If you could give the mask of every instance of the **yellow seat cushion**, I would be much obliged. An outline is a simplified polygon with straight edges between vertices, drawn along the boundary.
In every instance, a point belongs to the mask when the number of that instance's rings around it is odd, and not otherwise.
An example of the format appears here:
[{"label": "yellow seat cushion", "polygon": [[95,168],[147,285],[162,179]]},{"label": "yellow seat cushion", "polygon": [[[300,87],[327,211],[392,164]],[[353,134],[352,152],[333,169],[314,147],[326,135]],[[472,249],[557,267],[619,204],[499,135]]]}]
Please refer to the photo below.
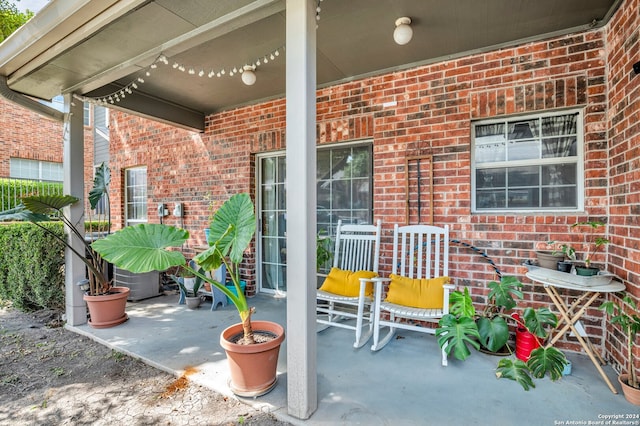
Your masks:
[{"label": "yellow seat cushion", "polygon": [[[360,278],[366,278],[368,279],[377,277],[377,273],[363,270],[354,272],[333,267],[320,288],[323,291],[348,297],[358,297],[360,289]],[[373,292],[373,283],[367,282],[365,290],[365,296],[372,296]]]},{"label": "yellow seat cushion", "polygon": [[440,277],[429,279],[414,279],[391,274],[390,277],[390,283],[386,299],[387,302],[410,307],[429,309],[441,309],[443,305],[444,290],[443,285],[449,283],[449,277]]}]

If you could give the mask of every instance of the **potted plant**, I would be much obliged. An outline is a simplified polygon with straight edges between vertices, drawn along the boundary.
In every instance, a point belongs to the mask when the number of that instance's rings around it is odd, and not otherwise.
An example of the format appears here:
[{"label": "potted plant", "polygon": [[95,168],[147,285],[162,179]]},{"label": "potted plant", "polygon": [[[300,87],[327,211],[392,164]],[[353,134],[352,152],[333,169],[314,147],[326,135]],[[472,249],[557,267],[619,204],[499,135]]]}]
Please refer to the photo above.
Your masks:
[{"label": "potted plant", "polygon": [[547,308],[526,308],[523,313],[523,321],[506,313],[517,305],[514,296],[522,297],[519,288],[523,285],[513,276],[503,276],[499,282],[489,282],[490,291],[488,298],[490,302],[482,313],[477,313],[467,287],[463,292],[455,291],[450,294],[450,312],[441,319],[436,330],[439,345],[448,354],[453,353],[454,357],[462,361],[471,354],[470,346],[478,350],[482,346],[494,351],[504,347],[513,355],[511,348],[507,343],[510,336],[510,332],[507,320],[516,319],[517,326],[526,328],[538,341],[539,347],[531,352],[529,358],[526,362],[520,359],[504,358],[499,361],[496,376],[510,379],[516,381],[526,390],[536,386],[531,378],[542,378],[548,373],[554,381],[560,378],[567,361],[563,353],[552,347],[542,347],[541,343],[547,336],[546,326],[556,327],[558,318]]},{"label": "potted plant", "polygon": [[328,262],[332,260],[333,256],[331,249],[331,241],[330,236],[326,235],[326,231],[322,232],[321,230],[316,236],[316,255],[317,271],[321,270]]},{"label": "potted plant", "polygon": [[[169,276],[178,284],[181,294],[181,304],[183,299],[189,309],[197,309],[200,305],[201,301],[201,297],[198,293],[203,284],[203,280],[199,277],[197,277],[191,268],[180,268],[180,277],[173,275]],[[200,273],[204,273],[204,270],[200,269]]]},{"label": "potted plant", "polygon": [[579,222],[571,225],[571,228],[582,228],[586,227],[589,231],[586,237],[588,248],[583,259],[584,264],[576,264],[576,273],[579,275],[588,276],[597,275],[600,269],[591,265],[593,256],[604,246],[609,243],[609,240],[595,233],[599,228],[604,226],[605,223],[598,221],[586,221],[584,222]]},{"label": "potted plant", "polygon": [[[564,253],[554,249],[547,250],[543,249],[538,249],[535,251],[538,261],[538,265],[544,268],[556,270],[558,262],[564,261],[565,257]],[[550,241],[546,243],[548,246],[552,246],[556,241]]]},{"label": "potted plant", "polygon": [[633,350],[633,346],[637,335],[640,330],[640,317],[638,314],[637,305],[629,295],[624,295],[621,304],[614,301],[608,301],[603,303],[599,308],[603,310],[610,316],[612,324],[619,324],[627,340],[626,344],[627,354],[627,374],[620,374],[618,378],[626,399],[634,405],[640,405],[640,383],[635,368],[635,359]]},{"label": "potted plant", "polygon": [[[557,269],[562,272],[570,272],[573,267],[574,263],[576,259],[575,249],[571,246],[567,244],[561,244],[559,252],[563,254],[563,259],[557,263]],[[552,244],[555,242],[550,242],[547,244]]]},{"label": "potted plant", "polygon": [[[183,254],[167,248],[181,246],[189,237],[188,231],[171,226],[159,224],[141,224],[123,229],[93,243],[93,248],[106,259],[123,269],[139,273],[166,269],[176,266],[191,270],[198,277],[210,283],[226,295],[238,310],[241,322],[225,329],[221,334],[220,343],[226,352],[231,372],[230,388],[236,394],[242,396],[258,396],[268,392],[275,386],[277,361],[280,346],[284,338],[284,328],[278,324],[267,321],[252,321],[253,308],[249,307],[241,287],[239,267],[254,235],[256,224],[254,207],[249,195],[243,193],[234,195],[217,210],[211,225],[209,248],[195,257],[195,262],[203,269],[197,271],[187,264]],[[205,272],[214,270],[224,263],[236,292],[231,291],[225,284],[207,276]]]},{"label": "potted plant", "polygon": [[[31,222],[61,242],[87,266],[87,279],[77,283],[85,290],[84,298],[88,306],[90,319],[89,324],[95,328],[105,328],[114,326],[125,322],[128,318],[125,312],[126,303],[130,288],[113,286],[109,276],[109,263],[91,248],[89,240],[85,238],[64,213],[64,209],[78,202],[79,198],[69,195],[36,195],[23,198],[21,205],[13,209],[0,213],[0,217],[4,220],[25,220]],[[108,197],[108,186],[110,182],[110,173],[108,168],[104,163],[97,168],[93,186],[89,194],[89,198],[91,209],[95,209],[103,195]],[[42,226],[39,222],[50,221],[53,217],[59,218],[71,232],[70,238],[75,238],[83,244],[84,249],[80,252],[72,246],[70,240],[61,238]],[[107,229],[108,234],[110,225],[109,219]]]}]

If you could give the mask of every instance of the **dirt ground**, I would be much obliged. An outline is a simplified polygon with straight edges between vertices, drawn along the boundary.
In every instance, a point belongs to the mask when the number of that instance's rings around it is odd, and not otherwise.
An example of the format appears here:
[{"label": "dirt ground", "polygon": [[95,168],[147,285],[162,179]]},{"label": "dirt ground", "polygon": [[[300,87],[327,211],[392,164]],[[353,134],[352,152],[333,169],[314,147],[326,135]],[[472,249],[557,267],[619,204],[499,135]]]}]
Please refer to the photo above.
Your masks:
[{"label": "dirt ground", "polygon": [[188,376],[177,378],[63,328],[55,312],[43,311],[27,314],[14,309],[0,306],[0,425],[167,425],[286,425],[269,414],[257,411],[247,405],[190,382]]}]

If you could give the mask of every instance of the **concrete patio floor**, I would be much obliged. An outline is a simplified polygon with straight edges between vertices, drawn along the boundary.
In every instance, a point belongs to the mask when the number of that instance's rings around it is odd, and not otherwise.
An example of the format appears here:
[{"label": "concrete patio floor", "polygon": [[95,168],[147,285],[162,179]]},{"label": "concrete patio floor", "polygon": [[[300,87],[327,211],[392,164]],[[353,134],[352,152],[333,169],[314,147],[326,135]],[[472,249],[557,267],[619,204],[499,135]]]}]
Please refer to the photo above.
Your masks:
[{"label": "concrete patio floor", "polygon": [[[620,393],[613,395],[585,354],[567,353],[572,365],[572,373],[555,382],[547,378],[535,381],[536,388],[526,392],[517,383],[504,379],[496,379],[494,371],[499,358],[476,352],[463,362],[450,358],[448,367],[440,366],[440,352],[434,337],[400,330],[396,339],[379,352],[372,353],[367,345],[360,349],[352,349],[353,335],[349,330],[331,328],[318,334],[317,370],[318,374],[318,410],[307,420],[303,421],[287,415],[287,339],[281,349],[278,366],[278,383],[271,392],[259,398],[238,398],[259,409],[270,411],[277,417],[295,424],[314,425],[474,425],[530,425],[603,424],[617,416],[612,424],[639,424],[638,420],[623,417],[637,415],[639,408],[628,403],[622,394],[613,369],[607,365],[604,369]],[[129,320],[120,326],[107,329],[94,329],[86,325],[68,328],[170,373],[179,375],[189,366],[198,370],[190,379],[222,394],[232,396],[227,386],[228,369],[224,353],[219,344],[219,335],[224,328],[238,322],[237,310],[231,305],[211,311],[209,302],[204,302],[198,310],[190,310],[184,305],[178,305],[178,295],[165,295],[127,304]],[[262,294],[248,300],[256,309],[253,319],[271,320],[286,325],[286,299]]]}]

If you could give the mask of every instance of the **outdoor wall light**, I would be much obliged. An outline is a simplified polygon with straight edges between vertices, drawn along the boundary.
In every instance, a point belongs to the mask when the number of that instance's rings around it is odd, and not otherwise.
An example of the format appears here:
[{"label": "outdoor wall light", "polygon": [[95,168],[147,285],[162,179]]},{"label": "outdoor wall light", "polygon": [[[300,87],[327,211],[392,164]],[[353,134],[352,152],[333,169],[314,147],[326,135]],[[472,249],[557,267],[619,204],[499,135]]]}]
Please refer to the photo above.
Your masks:
[{"label": "outdoor wall light", "polygon": [[633,64],[633,70],[636,75],[640,74],[640,61]]},{"label": "outdoor wall light", "polygon": [[89,281],[90,280],[86,279],[86,278],[78,282],[77,282],[76,286],[77,285],[81,291],[86,292],[88,291],[90,286]]},{"label": "outdoor wall light", "polygon": [[413,31],[410,25],[412,21],[409,17],[400,17],[395,22],[396,27],[394,31],[393,36],[395,42],[400,45],[404,45],[410,42],[413,35]]},{"label": "outdoor wall light", "polygon": [[255,67],[250,65],[246,65],[243,67],[243,71],[241,75],[241,78],[244,84],[249,86],[253,85],[256,81],[256,76],[254,72]]}]

